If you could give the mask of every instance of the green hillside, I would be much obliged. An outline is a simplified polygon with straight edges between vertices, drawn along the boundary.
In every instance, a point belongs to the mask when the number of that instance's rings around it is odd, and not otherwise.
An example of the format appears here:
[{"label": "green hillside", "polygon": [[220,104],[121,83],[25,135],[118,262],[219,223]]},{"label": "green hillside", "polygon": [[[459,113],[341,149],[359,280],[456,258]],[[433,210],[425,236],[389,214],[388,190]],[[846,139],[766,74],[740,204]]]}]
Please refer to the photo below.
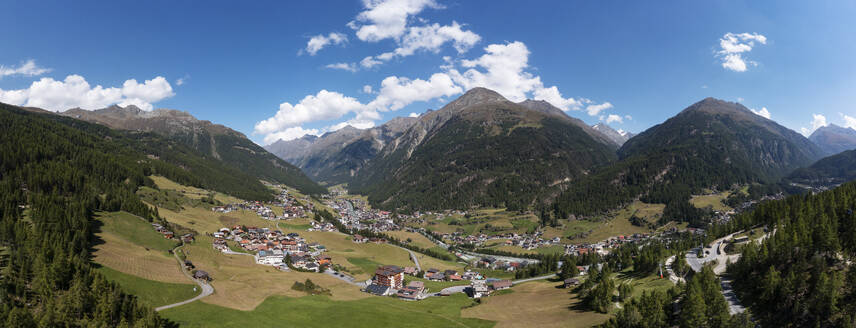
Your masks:
[{"label": "green hillside", "polygon": [[667,204],[664,214],[664,219],[675,219],[697,223],[702,214],[688,202],[692,194],[699,194],[706,188],[717,190],[728,190],[737,185],[773,182],[797,168],[809,164],[821,156],[822,152],[812,143],[797,133],[752,113],[741,105],[708,98],[691,106],[666,122],[651,128],[628,141],[619,151],[620,161],[573,185],[560,196],[554,207],[558,216],[563,217],[572,214],[596,214],[627,204],[640,197],[644,202]]},{"label": "green hillside", "polygon": [[[150,220],[156,219],[155,214],[133,194],[139,186],[152,185],[146,174],[157,167],[163,169],[171,166],[159,161],[146,161],[146,156],[126,147],[119,141],[61,123],[43,114],[32,113],[13,106],[0,104],[0,128],[3,132],[0,142],[0,244],[9,250],[8,272],[0,278],[0,321],[11,327],[52,326],[107,326],[134,325],[152,327],[168,327],[173,325],[96,272],[90,263],[95,211],[126,211]],[[169,170],[174,177],[187,177],[180,169]]]}]

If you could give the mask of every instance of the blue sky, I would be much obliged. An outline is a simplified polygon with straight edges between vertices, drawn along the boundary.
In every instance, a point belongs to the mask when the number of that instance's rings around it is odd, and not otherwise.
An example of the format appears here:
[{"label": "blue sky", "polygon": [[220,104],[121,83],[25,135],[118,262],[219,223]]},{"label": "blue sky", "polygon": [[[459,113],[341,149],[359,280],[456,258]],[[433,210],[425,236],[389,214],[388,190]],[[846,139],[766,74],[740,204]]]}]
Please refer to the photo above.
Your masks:
[{"label": "blue sky", "polygon": [[277,1],[248,3],[231,1],[198,3],[171,1],[128,2],[8,1],[1,4],[7,14],[0,24],[0,101],[60,110],[76,107],[95,109],[114,103],[186,110],[197,117],[230,126],[261,144],[309,133],[324,133],[348,123],[361,127],[378,125],[391,118],[436,109],[474,85],[491,87],[514,101],[533,97],[547,100],[589,123],[608,120],[613,127],[637,133],[668,118],[694,102],[709,96],[743,103],[794,130],[806,132],[827,123],[856,126],[856,42],[852,20],[856,15],[856,3],[849,1],[662,1],[658,3],[617,1],[539,1],[531,4],[515,1],[374,0],[322,2]]}]

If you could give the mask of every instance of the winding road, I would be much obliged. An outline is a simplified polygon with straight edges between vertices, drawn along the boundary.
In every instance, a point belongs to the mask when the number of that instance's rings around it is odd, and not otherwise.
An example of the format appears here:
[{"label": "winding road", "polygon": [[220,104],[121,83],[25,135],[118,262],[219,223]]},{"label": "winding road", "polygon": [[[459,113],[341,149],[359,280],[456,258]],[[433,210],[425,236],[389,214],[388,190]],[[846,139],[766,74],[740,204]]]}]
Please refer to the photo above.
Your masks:
[{"label": "winding road", "polygon": [[203,290],[200,294],[190,299],[180,302],[172,304],[162,306],[155,308],[155,311],[160,311],[190,303],[208,296],[214,293],[214,289],[211,285],[206,282],[201,281],[193,278],[191,274],[185,270],[184,266],[176,251],[181,248],[185,244],[183,244],[173,249],[173,254],[177,261],[179,265],[181,272],[191,280],[195,282]]}]

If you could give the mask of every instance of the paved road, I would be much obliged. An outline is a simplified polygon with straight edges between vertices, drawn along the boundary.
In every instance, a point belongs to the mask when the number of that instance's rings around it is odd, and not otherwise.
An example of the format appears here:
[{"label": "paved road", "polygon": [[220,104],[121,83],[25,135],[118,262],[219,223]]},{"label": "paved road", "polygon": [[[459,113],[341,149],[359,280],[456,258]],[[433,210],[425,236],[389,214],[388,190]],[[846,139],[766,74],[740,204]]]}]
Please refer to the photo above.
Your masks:
[{"label": "paved road", "polygon": [[178,263],[183,274],[200,286],[202,292],[197,296],[187,300],[180,302],[159,307],[156,308],[155,311],[160,311],[190,303],[208,296],[214,293],[214,287],[206,282],[194,279],[185,269],[183,264],[176,251],[184,245],[183,245],[176,247],[173,251],[174,256],[178,262]]},{"label": "paved road", "polygon": [[392,246],[394,246],[402,249],[408,252],[410,255],[411,260],[414,262],[416,267],[418,271],[422,271],[421,267],[415,252],[403,247],[395,245]]},{"label": "paved road", "polygon": [[536,259],[523,258],[503,256],[484,254],[477,253],[468,251],[462,251],[462,254],[466,256],[481,258],[484,257],[491,257],[499,260],[513,262],[518,262],[527,261],[531,264],[539,263],[540,261]]},{"label": "paved road", "polygon": [[685,284],[685,280],[683,277],[679,277],[677,276],[672,268],[672,265],[676,259],[676,256],[673,255],[666,259],[665,264],[667,273],[669,278],[672,283],[677,284],[680,282]]},{"label": "paved road", "polygon": [[327,269],[324,273],[334,277],[338,279],[359,287],[362,288],[366,287],[365,282],[362,281],[358,282],[352,277],[350,275],[337,273],[333,270],[331,269]]},{"label": "paved road", "polygon": [[233,251],[229,249],[224,250],[226,251],[222,251],[223,254],[232,255],[241,255],[250,256],[254,256],[253,254],[238,252]]},{"label": "paved road", "polygon": [[556,274],[551,274],[551,275],[529,278],[512,281],[513,286],[514,285],[531,281],[542,280],[553,278],[557,276]]}]

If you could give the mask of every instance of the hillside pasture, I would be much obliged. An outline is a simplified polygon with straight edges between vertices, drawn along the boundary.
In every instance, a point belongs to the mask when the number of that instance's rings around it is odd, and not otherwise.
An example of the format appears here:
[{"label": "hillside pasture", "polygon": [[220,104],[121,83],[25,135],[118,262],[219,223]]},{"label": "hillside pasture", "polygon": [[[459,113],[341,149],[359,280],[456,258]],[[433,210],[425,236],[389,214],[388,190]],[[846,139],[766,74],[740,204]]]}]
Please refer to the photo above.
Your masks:
[{"label": "hillside pasture", "polygon": [[610,315],[576,309],[581,301],[567,289],[557,288],[560,283],[536,281],[515,286],[512,293],[491,296],[482,300],[481,305],[462,310],[462,318],[477,318],[497,321],[496,328],[522,327],[589,327],[601,324],[609,319]]}]

